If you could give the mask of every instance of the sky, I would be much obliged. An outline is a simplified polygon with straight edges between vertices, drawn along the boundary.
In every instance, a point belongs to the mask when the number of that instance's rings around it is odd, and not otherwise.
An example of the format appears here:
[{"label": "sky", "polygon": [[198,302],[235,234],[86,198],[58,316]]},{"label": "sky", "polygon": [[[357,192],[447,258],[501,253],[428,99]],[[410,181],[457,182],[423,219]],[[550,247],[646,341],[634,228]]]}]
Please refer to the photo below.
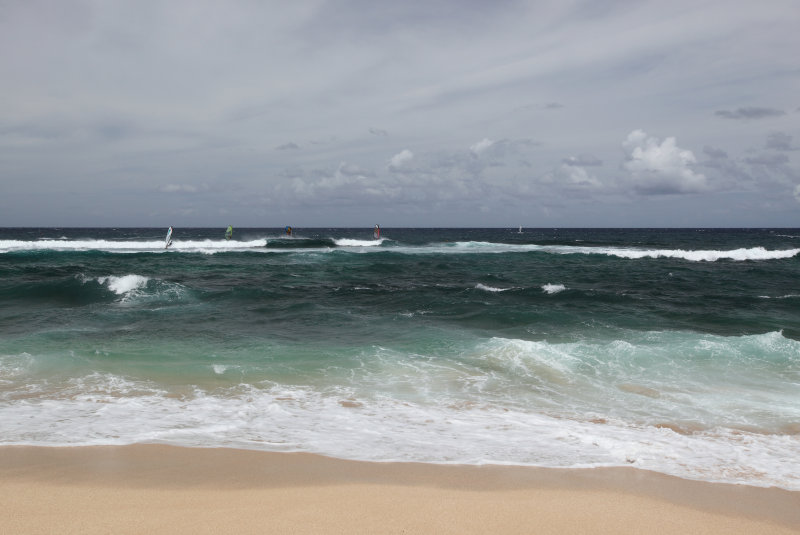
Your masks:
[{"label": "sky", "polygon": [[800,227],[800,4],[795,0],[558,1],[472,0],[313,0],[309,1],[205,0],[0,0],[0,226],[353,227],[654,227]]}]

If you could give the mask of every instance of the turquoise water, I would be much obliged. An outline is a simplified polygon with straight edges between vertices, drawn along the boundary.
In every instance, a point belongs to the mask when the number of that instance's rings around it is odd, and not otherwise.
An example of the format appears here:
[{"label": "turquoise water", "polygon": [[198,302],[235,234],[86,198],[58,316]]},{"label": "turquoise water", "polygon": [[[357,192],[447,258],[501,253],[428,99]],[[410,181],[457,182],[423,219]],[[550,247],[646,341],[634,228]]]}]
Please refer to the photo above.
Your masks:
[{"label": "turquoise water", "polygon": [[383,229],[381,240],[372,240],[372,229],[296,229],[290,239],[279,229],[234,229],[234,238],[226,242],[223,229],[175,229],[172,246],[164,248],[165,229],[0,229],[0,444],[80,445],[153,442],[197,446],[228,446],[277,451],[309,451],[343,458],[454,463],[496,463],[563,467],[631,465],[690,478],[800,488],[800,282],[800,230],[794,229]]}]

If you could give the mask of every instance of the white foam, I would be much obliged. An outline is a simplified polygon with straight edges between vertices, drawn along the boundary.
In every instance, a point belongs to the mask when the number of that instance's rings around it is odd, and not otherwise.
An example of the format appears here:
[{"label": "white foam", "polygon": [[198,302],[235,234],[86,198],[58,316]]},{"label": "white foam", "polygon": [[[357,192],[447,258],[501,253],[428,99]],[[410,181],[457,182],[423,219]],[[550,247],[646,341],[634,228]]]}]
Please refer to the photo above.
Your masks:
[{"label": "white foam", "polygon": [[562,284],[545,284],[541,287],[544,292],[551,294],[555,294],[565,290],[567,288]]},{"label": "white foam", "polygon": [[336,245],[342,247],[375,247],[381,245],[385,240],[384,238],[369,240],[346,239],[335,239],[333,240]]},{"label": "white foam", "polygon": [[769,250],[763,247],[743,248],[731,250],[694,250],[672,249],[647,249],[624,247],[594,246],[596,247],[580,246],[524,244],[514,244],[470,241],[444,244],[440,243],[421,246],[403,246],[392,248],[393,252],[409,254],[489,254],[537,252],[556,254],[577,254],[590,255],[594,254],[619,257],[633,260],[649,258],[653,259],[664,258],[681,259],[696,262],[714,262],[720,260],[747,261],[764,261],[791,258],[800,253],[800,248],[780,250]]},{"label": "white foam", "polygon": [[513,288],[498,288],[485,285],[481,283],[477,283],[479,284],[476,284],[475,288],[481,290],[494,293],[507,291]]},{"label": "white foam", "polygon": [[197,390],[188,398],[168,397],[151,386],[105,376],[93,378],[103,384],[65,399],[24,400],[0,406],[5,429],[0,443],[57,446],[154,442],[188,446],[235,447],[272,451],[306,451],[347,459],[472,464],[511,464],[556,467],[633,466],[689,478],[787,488],[800,491],[796,462],[800,451],[798,435],[768,435],[720,430],[681,434],[665,428],[627,424],[621,421],[597,421],[570,419],[513,407],[455,404],[429,405],[407,400],[365,397],[350,389],[320,390],[306,387],[274,386],[242,386],[216,393]]},{"label": "white foam", "polygon": [[[689,333],[655,332],[626,334],[625,340],[558,342],[496,338],[456,347],[457,359],[405,353],[397,349],[378,347],[364,350],[359,363],[335,377],[327,374],[318,381],[304,374],[301,385],[268,381],[238,385],[239,377],[224,384],[228,364],[210,364],[216,376],[207,387],[183,385],[178,388],[108,373],[92,373],[64,380],[51,377],[36,383],[26,374],[6,373],[0,398],[1,443],[51,446],[155,442],[191,446],[250,448],[271,451],[304,451],[351,459],[476,464],[493,463],[558,467],[633,466],[688,478],[800,489],[796,460],[800,457],[800,435],[793,426],[800,418],[798,370],[800,365],[800,343],[775,332],[749,336],[727,337]],[[689,428],[679,433],[663,424]],[[777,354],[789,364],[775,366]],[[10,359],[0,359],[1,370]],[[725,359],[708,358],[722,353]]]},{"label": "white foam", "polygon": [[101,277],[97,278],[97,281],[102,285],[106,285],[112,291],[119,295],[124,295],[134,290],[140,289],[145,287],[150,279],[141,275],[129,274],[130,275]]},{"label": "white foam", "polygon": [[[724,259],[738,261],[758,261],[791,258],[800,253],[800,249],[776,250],[768,250],[763,247],[755,247],[753,248],[743,248],[732,250],[651,250],[616,248],[598,248],[593,251],[597,253],[631,259],[652,258],[675,258],[698,262],[703,261],[712,262]],[[581,252],[593,252],[591,250]]]},{"label": "white foam", "polygon": [[[547,246],[533,244],[512,244],[474,241],[443,243],[416,246],[400,246],[391,248],[391,252],[409,254],[448,254],[531,252],[535,251],[556,254],[599,254],[629,259],[658,258],[674,258],[698,262],[703,261],[712,262],[724,259],[738,261],[763,261],[790,258],[800,254],[800,249],[768,250],[763,247],[744,248],[729,250],[642,249],[623,247]],[[65,240],[50,239],[29,241],[15,240],[0,240],[1,253],[34,250],[81,251],[95,250],[126,253],[141,252],[167,252],[171,251],[213,254],[228,251],[247,251],[274,252],[266,248],[267,238],[244,241],[226,240],[180,240],[177,236],[167,250],[163,241]],[[342,239],[333,239],[336,246],[352,248],[359,251],[387,251],[379,246],[387,239],[371,240]],[[319,248],[326,251],[331,248]]]}]

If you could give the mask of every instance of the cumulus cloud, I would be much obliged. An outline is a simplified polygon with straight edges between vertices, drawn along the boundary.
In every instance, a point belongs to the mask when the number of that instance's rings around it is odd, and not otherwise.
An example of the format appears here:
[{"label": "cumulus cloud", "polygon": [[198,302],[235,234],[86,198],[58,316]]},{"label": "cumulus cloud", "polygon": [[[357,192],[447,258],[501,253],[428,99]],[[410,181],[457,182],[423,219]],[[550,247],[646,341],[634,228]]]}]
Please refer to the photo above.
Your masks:
[{"label": "cumulus cloud", "polygon": [[388,166],[389,170],[397,170],[401,168],[406,164],[413,159],[414,155],[410,150],[406,149],[397,154],[392,157]]},{"label": "cumulus cloud", "polygon": [[470,150],[473,154],[478,155],[493,145],[495,142],[487,138],[485,138],[470,146]]},{"label": "cumulus cloud", "polygon": [[554,181],[568,187],[585,189],[588,188],[597,188],[602,185],[597,178],[587,172],[584,167],[571,165],[563,163],[554,174]]},{"label": "cumulus cloud", "polygon": [[689,150],[678,148],[675,137],[668,137],[661,142],[657,137],[648,136],[643,130],[633,130],[622,144],[627,156],[622,166],[630,172],[634,182],[634,190],[644,194],[662,194],[695,193],[707,190],[706,176],[696,172],[691,168],[696,162],[694,154]]},{"label": "cumulus cloud", "polygon": [[757,119],[785,115],[785,111],[771,108],[757,107],[744,107],[733,110],[720,110],[715,112],[715,115],[731,119]]},{"label": "cumulus cloud", "polygon": [[[381,185],[375,181],[376,174],[355,164],[342,161],[335,170],[330,170],[315,171],[310,177],[296,177],[291,180],[290,193],[310,204],[314,204],[318,202],[328,202],[337,204],[350,203],[356,198],[369,198],[381,195]],[[284,190],[281,187],[278,191]]]}]

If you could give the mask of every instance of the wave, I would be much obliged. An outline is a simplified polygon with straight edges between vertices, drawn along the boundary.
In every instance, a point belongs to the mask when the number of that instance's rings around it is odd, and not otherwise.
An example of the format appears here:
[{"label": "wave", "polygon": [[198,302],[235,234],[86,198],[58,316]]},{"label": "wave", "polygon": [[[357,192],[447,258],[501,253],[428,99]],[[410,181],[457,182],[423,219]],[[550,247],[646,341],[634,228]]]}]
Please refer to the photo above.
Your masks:
[{"label": "wave", "polygon": [[306,249],[329,248],[336,247],[335,240],[328,238],[312,238],[290,237],[282,237],[280,238],[268,238],[264,246],[271,249]]},{"label": "wave", "polygon": [[493,293],[497,293],[507,291],[513,289],[511,288],[498,288],[485,285],[481,283],[478,283],[475,287],[475,289],[481,290]]},{"label": "wave", "polygon": [[83,275],[76,277],[83,285],[98,285],[118,297],[120,302],[126,303],[134,300],[139,301],[148,301],[165,299],[169,301],[183,297],[186,293],[186,288],[180,284],[135,274],[127,274],[119,276],[114,275],[95,277],[87,277]]},{"label": "wave", "polygon": [[118,253],[156,252],[195,252],[212,253],[230,251],[255,250],[266,248],[271,249],[305,249],[347,247],[379,247],[386,239],[374,240],[323,238],[281,237],[279,238],[267,238],[244,241],[226,240],[184,240],[174,239],[169,248],[165,248],[162,240],[136,241],[44,239],[40,240],[0,240],[0,253],[39,251],[100,251]]},{"label": "wave", "polygon": [[169,248],[165,248],[164,240],[136,241],[43,239],[34,241],[18,240],[0,240],[0,253],[35,251],[101,251],[121,253],[182,251],[187,252],[208,252],[231,251],[261,247],[266,245],[266,239],[245,241],[209,240],[174,240]]},{"label": "wave", "polygon": [[524,244],[514,244],[487,242],[455,242],[450,245],[439,246],[438,250],[454,250],[460,252],[498,253],[519,252],[538,252],[556,254],[578,254],[614,256],[629,259],[638,259],[649,258],[653,259],[666,258],[679,259],[696,262],[712,262],[720,260],[747,261],[760,261],[792,258],[800,253],[800,248],[781,250],[768,250],[764,247],[742,248],[731,250],[694,250],[672,249],[648,249],[600,246],[595,247],[579,246]]},{"label": "wave", "polygon": [[381,238],[376,240],[339,239],[333,240],[336,245],[342,247],[374,247],[379,246],[387,240],[385,238]]},{"label": "wave", "polygon": [[[796,461],[800,448],[796,385],[791,382],[800,364],[800,343],[775,332],[749,336],[727,337],[674,332],[631,333],[620,340],[584,340],[568,343],[493,337],[463,344],[451,358],[439,358],[375,346],[365,347],[338,376],[336,367],[325,366],[318,377],[307,367],[301,376],[264,373],[269,379],[246,382],[247,370],[257,364],[223,360],[203,361],[188,380],[185,367],[174,368],[178,381],[143,377],[132,367],[113,372],[70,368],[70,377],[41,376],[43,358],[26,353],[0,355],[0,417],[5,425],[0,444],[63,446],[152,442],[204,447],[227,446],[273,451],[306,451],[347,459],[474,464],[495,463],[557,467],[632,466],[684,477],[800,490]],[[166,361],[158,373],[168,373]]]},{"label": "wave", "polygon": [[763,247],[755,247],[723,251],[717,250],[647,250],[625,249],[600,249],[594,254],[603,254],[631,259],[652,258],[672,258],[698,262],[702,261],[711,262],[722,260],[745,261],[756,261],[784,259],[793,257],[800,253],[800,249],[776,250],[768,250]]},{"label": "wave", "polygon": [[562,284],[546,284],[541,287],[543,291],[549,294],[553,294],[561,292],[567,288]]},{"label": "wave", "polygon": [[118,295],[123,295],[135,290],[137,290],[145,287],[150,279],[140,275],[131,274],[119,277],[116,276],[100,277],[96,279],[101,285],[105,285],[112,291]]},{"label": "wave", "polygon": [[[225,240],[185,240],[175,239],[169,248],[165,248],[162,240],[137,241],[133,240],[77,240],[55,239],[27,240],[0,240],[0,253],[39,251],[101,251],[115,253],[157,252],[183,252],[213,254],[223,252],[318,249],[325,250],[350,250],[384,252],[390,251],[401,254],[441,254],[534,253],[569,255],[601,255],[633,260],[644,259],[676,259],[694,262],[714,262],[722,260],[739,261],[766,261],[792,258],[800,254],[800,248],[770,250],[763,247],[738,248],[729,250],[653,249],[617,246],[551,245],[473,241],[439,242],[414,245],[385,239],[372,240],[326,237],[305,238],[301,237],[267,237],[247,241]],[[389,241],[393,247],[380,247]]]}]

